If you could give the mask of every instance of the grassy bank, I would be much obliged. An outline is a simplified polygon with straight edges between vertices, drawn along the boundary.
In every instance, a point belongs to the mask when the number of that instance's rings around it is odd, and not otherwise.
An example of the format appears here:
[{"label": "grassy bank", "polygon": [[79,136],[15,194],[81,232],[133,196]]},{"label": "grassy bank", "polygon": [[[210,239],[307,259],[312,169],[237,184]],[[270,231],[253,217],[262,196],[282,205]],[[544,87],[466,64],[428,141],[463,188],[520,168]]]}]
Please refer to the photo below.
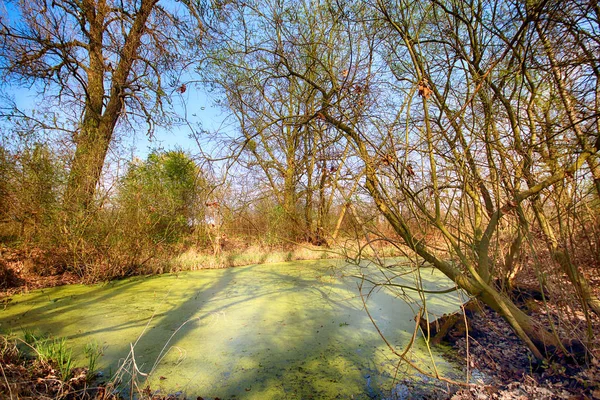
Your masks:
[{"label": "grassy bank", "polygon": [[[235,267],[256,264],[288,262],[293,261],[327,259],[343,259],[356,257],[361,247],[357,245],[353,247],[334,246],[329,248],[316,246],[308,244],[299,244],[285,248],[277,248],[254,245],[244,248],[228,249],[216,255],[194,249],[189,249],[168,260],[167,264],[170,272],[178,271]],[[377,256],[397,256],[401,255],[397,248],[390,246],[377,248]],[[361,255],[366,258],[374,255],[373,249],[367,246],[362,249]]]},{"label": "grassy bank", "polygon": [[0,335],[0,399],[99,399],[110,400],[119,398],[111,393],[111,389],[107,390],[111,385],[97,385],[95,381],[96,373],[95,369],[96,363],[101,354],[101,350],[97,344],[91,343],[86,347],[85,351],[87,362],[85,366],[77,366],[73,364],[72,350],[65,338],[57,338],[25,332],[23,340],[11,335]]},{"label": "grassy bank", "polygon": [[[115,252],[96,253],[92,256],[75,258],[72,253],[55,248],[47,249],[36,247],[0,247],[0,278],[4,278],[0,287],[0,296],[24,290],[63,285],[73,283],[91,283],[139,275],[147,275],[185,271],[226,268],[257,264],[326,259],[353,259],[357,257],[374,257],[376,248],[360,243],[352,242],[328,247],[323,247],[306,244],[299,244],[284,246],[239,245],[229,246],[216,255],[208,249],[199,249],[192,246],[185,248],[157,248],[154,252],[132,260],[121,257]],[[402,256],[401,250],[392,246],[378,245],[376,249],[378,257]]]}]

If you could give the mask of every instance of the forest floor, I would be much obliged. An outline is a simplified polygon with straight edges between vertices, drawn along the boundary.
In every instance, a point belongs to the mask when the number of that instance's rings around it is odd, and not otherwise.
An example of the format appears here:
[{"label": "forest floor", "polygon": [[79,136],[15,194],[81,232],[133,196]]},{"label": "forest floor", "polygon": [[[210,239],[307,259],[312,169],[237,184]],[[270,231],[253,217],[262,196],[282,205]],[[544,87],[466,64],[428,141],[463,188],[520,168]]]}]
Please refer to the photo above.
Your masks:
[{"label": "forest floor", "polygon": [[[409,381],[403,382],[392,391],[392,399],[452,399],[456,400],[479,399],[577,399],[600,400],[600,353],[574,364],[562,354],[557,354],[553,360],[540,364],[515,335],[509,325],[492,310],[480,305],[475,312],[469,313],[468,336],[464,332],[464,327],[450,332],[448,336],[449,342],[456,350],[454,361],[462,366],[471,378],[472,385],[460,387],[450,387],[433,380],[431,385],[417,386]],[[32,398],[56,398],[65,394],[65,389],[76,388],[80,395],[85,384],[85,371],[80,371],[78,380],[67,384],[57,382],[52,365],[38,363],[16,355],[6,341],[0,348],[0,359],[3,369],[0,378],[0,398],[14,395]],[[77,275],[63,272],[42,276],[28,269],[18,270],[6,263],[7,267],[0,278],[0,300],[16,293],[47,287],[82,282]],[[580,311],[573,311],[570,316],[571,324],[564,324],[564,307],[560,308],[555,304],[526,297],[523,304],[536,318],[549,318],[556,322],[557,329],[586,329],[592,338],[592,348],[600,349],[600,318],[592,313],[587,322]],[[105,393],[88,391],[89,398]],[[4,383],[8,383],[13,389],[11,394]],[[70,398],[83,398],[76,396],[66,396]],[[599,287],[598,282],[593,282],[595,287]]]},{"label": "forest floor", "polygon": [[[445,341],[457,351],[451,356],[447,355],[450,361],[463,366],[463,372],[469,376],[470,385],[454,386],[441,381],[425,377],[419,382],[407,380],[399,383],[392,391],[392,396],[386,400],[424,399],[481,400],[489,399],[504,400],[552,399],[587,400],[600,400],[600,354],[575,363],[571,360],[567,360],[564,355],[557,353],[555,359],[541,363],[537,362],[532,353],[516,336],[506,321],[488,307],[478,304],[478,310],[472,313],[467,311],[469,334],[465,336],[464,325],[451,329]],[[593,327],[595,334],[600,333],[600,319],[594,316]],[[550,314],[557,311],[548,306]],[[600,338],[594,338],[598,342]]]},{"label": "forest floor", "polygon": [[[468,367],[473,381],[479,384],[466,388],[462,388],[451,396],[452,400],[473,399],[600,399],[600,358],[589,358],[578,363],[569,362],[563,354],[557,354],[555,359],[549,362],[537,363],[530,351],[515,335],[507,322],[486,306],[469,320],[469,332],[468,341],[463,333],[453,344],[457,351],[458,362]],[[600,320],[593,316],[594,332],[600,332]]]}]

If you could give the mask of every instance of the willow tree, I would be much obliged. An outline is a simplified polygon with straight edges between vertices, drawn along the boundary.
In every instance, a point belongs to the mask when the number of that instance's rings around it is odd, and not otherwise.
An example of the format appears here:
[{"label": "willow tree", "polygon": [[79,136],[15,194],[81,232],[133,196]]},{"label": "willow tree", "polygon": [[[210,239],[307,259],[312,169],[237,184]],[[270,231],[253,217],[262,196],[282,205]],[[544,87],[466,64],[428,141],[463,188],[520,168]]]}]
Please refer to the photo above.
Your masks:
[{"label": "willow tree", "polygon": [[[596,48],[593,40],[579,39],[578,44],[588,52],[588,57],[577,57],[577,67],[569,67],[570,50],[557,42],[551,48],[548,35],[576,40],[584,32],[570,33],[564,26],[573,27],[558,10],[558,3],[546,1],[511,4],[475,0],[470,2],[438,1],[418,5],[401,2],[393,6],[379,0],[373,6],[387,30],[385,53],[397,81],[406,83],[405,89],[414,88],[414,96],[407,96],[407,101],[412,103],[418,150],[422,161],[421,184],[400,179],[394,188],[401,192],[400,199],[412,203],[419,219],[433,227],[440,233],[451,257],[441,257],[407,225],[406,219],[389,200],[389,188],[368,157],[368,145],[354,127],[332,120],[351,135],[365,156],[368,188],[382,212],[410,247],[470,293],[480,298],[504,317],[538,358],[569,347],[571,342],[554,329],[551,321],[536,320],[522,311],[503,290],[502,276],[514,253],[518,252],[524,236],[530,238],[536,222],[544,233],[550,233],[547,215],[555,214],[561,205],[556,195],[569,185],[577,193],[588,183],[597,181],[596,125],[597,121],[597,79],[594,53]],[[561,256],[557,240],[550,244],[551,251],[567,273],[573,285],[560,289],[575,298],[582,296],[582,306],[597,310],[597,300],[577,268]],[[580,1],[575,6],[581,27],[597,26],[592,2]],[[560,52],[563,62],[560,66],[553,58],[553,51]],[[506,239],[513,239],[507,250],[500,243]],[[571,178],[577,175],[581,181],[578,188]],[[569,208],[576,206],[572,199],[566,199]],[[510,226],[516,227],[516,232],[506,233]],[[578,71],[567,78],[570,68]],[[550,272],[539,269],[538,276]],[[563,235],[563,244],[571,239]]]},{"label": "willow tree", "polygon": [[[246,41],[243,52],[261,61],[252,65],[240,65],[232,71],[260,77],[274,87],[285,88],[293,81],[309,87],[316,110],[305,118],[319,120],[343,135],[365,176],[364,187],[400,239],[405,249],[441,271],[468,294],[479,299],[501,314],[537,358],[546,358],[559,351],[581,350],[581,343],[554,329],[554,322],[530,316],[511,297],[503,282],[511,263],[526,238],[560,209],[576,207],[573,198],[555,195],[568,186],[575,194],[595,185],[597,150],[597,45],[590,32],[598,25],[593,2],[578,1],[575,7],[583,32],[557,12],[558,3],[547,1],[518,3],[481,0],[468,1],[390,2],[383,0],[370,2],[277,2],[276,13],[259,13],[249,26],[272,23],[297,24],[297,11],[307,7],[323,29],[308,25],[297,27],[304,35],[290,29],[278,29],[276,38],[284,45],[272,47]],[[571,270],[572,285],[562,286],[560,291],[584,298],[582,305],[595,303],[581,275]],[[584,48],[585,57],[574,57],[553,38],[566,36]],[[578,64],[570,77],[564,73],[575,60]],[[539,269],[541,284],[547,271]],[[553,23],[563,17],[563,25]],[[557,243],[570,240],[565,235]]]},{"label": "willow tree", "polygon": [[55,115],[48,118],[14,109],[7,112],[4,116],[28,118],[37,122],[40,129],[67,132],[75,146],[64,202],[68,210],[76,212],[88,209],[92,203],[105,161],[106,156],[118,127],[128,126],[134,128],[144,124],[151,134],[155,125],[169,123],[169,95],[176,91],[185,92],[185,86],[178,81],[178,76],[201,41],[198,19],[202,10],[198,7],[186,7],[179,3],[159,4],[158,0],[24,0],[5,2],[0,24],[0,64],[5,86],[24,86],[36,88],[40,106],[51,104]]},{"label": "willow tree", "polygon": [[[223,96],[221,104],[237,122],[240,133],[228,139],[228,146],[237,152],[236,160],[248,170],[261,177],[278,207],[282,210],[286,221],[285,232],[280,232],[285,240],[305,240],[317,245],[326,244],[327,219],[342,172],[348,149],[340,132],[325,123],[319,113],[320,99],[313,86],[303,80],[289,76],[285,79],[278,79],[277,73],[286,73],[284,66],[274,64],[280,52],[296,52],[298,59],[309,62],[318,57],[319,45],[314,40],[327,40],[332,46],[336,41],[336,32],[327,33],[328,28],[310,6],[304,3],[292,4],[268,1],[264,2],[245,2],[231,7],[230,22],[214,27],[216,39],[207,48],[205,63],[199,67],[204,80]],[[328,79],[328,77],[313,75],[308,71],[310,79]]]}]

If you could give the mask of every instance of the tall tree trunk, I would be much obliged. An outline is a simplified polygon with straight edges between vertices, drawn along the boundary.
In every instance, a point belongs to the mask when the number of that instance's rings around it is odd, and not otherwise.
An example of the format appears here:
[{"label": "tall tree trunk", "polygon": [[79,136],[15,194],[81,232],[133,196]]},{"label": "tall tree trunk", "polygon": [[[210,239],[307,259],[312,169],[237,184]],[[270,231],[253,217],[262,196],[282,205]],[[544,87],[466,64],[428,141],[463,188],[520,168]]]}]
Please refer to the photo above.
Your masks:
[{"label": "tall tree trunk", "polygon": [[327,167],[321,169],[321,175],[319,180],[317,214],[317,218],[315,232],[314,234],[315,238],[314,244],[320,246],[328,246],[325,231],[326,218],[328,213],[327,204],[325,193],[325,187],[328,180],[328,176],[329,172]]},{"label": "tall tree trunk", "polygon": [[131,28],[125,40],[118,63],[112,75],[110,93],[106,101],[104,83],[106,77],[103,53],[103,36],[105,32],[105,13],[107,4],[102,0],[97,3],[90,0],[83,0],[82,11],[89,24],[89,51],[90,63],[88,71],[88,85],[86,93],[84,114],[81,129],[75,137],[76,149],[71,168],[65,200],[65,208],[73,215],[84,211],[88,211],[93,200],[116,124],[121,115],[130,73],[134,62],[137,58],[142,38],[146,30],[146,24],[158,0],[142,0]]},{"label": "tall tree trunk", "polygon": [[69,178],[67,194],[65,198],[66,208],[71,212],[78,212],[89,210],[94,198],[95,191],[100,178],[112,135],[108,135],[99,128],[99,127],[84,127],[78,136],[76,150],[72,164]]},{"label": "tall tree trunk", "polygon": [[346,213],[351,204],[348,200],[343,205],[337,220],[334,231],[332,235],[332,240],[335,241],[339,235],[340,229]]}]

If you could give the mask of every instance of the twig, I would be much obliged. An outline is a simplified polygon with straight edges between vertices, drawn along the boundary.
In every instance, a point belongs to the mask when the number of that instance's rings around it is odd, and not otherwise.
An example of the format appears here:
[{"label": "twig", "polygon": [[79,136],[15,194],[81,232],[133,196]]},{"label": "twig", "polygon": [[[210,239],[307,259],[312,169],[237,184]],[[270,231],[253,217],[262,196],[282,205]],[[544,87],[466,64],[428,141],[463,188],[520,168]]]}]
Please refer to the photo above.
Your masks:
[{"label": "twig", "polygon": [[[364,308],[367,314],[373,325],[384,342],[393,354],[397,356],[408,364],[418,372],[428,377],[442,381],[451,384],[464,387],[468,387],[472,386],[471,384],[462,382],[458,382],[445,377],[441,376],[437,372],[435,376],[428,372],[427,372],[419,367],[413,362],[406,358],[406,354],[410,348],[410,346],[401,354],[397,352],[381,331],[369,311],[362,293],[362,281],[358,286],[361,299],[363,303]],[[412,345],[413,341],[411,339],[410,344]],[[413,338],[417,335],[413,334]]]},{"label": "twig", "polygon": [[468,383],[470,380],[470,350],[469,335],[469,331],[468,322],[465,309],[463,304],[461,307],[463,311],[463,315],[465,327],[465,332],[466,354],[466,382]]},{"label": "twig", "polygon": [[11,400],[13,400],[13,397],[11,388],[6,376],[4,369],[1,363],[0,364],[0,368],[2,372],[2,374],[6,383],[8,391],[9,391],[9,395]]}]

